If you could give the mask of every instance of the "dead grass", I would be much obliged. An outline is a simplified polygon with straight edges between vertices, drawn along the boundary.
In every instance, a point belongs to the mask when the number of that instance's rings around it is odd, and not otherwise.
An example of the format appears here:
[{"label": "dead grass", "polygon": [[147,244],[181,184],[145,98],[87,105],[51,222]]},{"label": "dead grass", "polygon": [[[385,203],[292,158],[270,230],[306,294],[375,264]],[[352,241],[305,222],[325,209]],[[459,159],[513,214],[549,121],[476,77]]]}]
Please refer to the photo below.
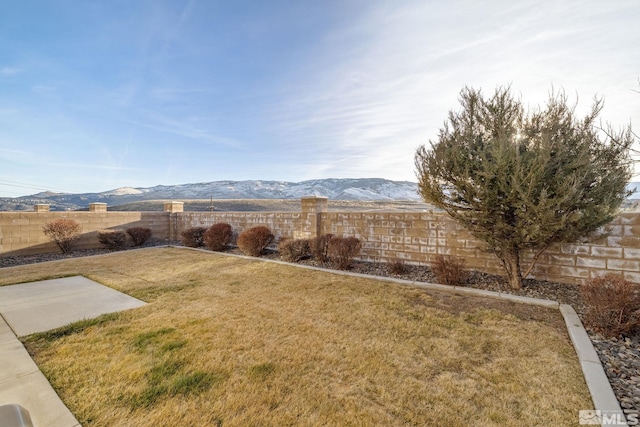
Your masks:
[{"label": "dead grass", "polygon": [[269,263],[183,249],[156,248],[3,269],[0,285],[78,273],[147,301],[151,304],[50,336],[36,336],[26,340],[30,353],[83,426],[146,426],[173,425],[206,426],[435,425],[468,426],[576,425],[578,410],[593,407],[575,354],[556,311],[462,296],[437,294],[367,279],[349,277]]}]

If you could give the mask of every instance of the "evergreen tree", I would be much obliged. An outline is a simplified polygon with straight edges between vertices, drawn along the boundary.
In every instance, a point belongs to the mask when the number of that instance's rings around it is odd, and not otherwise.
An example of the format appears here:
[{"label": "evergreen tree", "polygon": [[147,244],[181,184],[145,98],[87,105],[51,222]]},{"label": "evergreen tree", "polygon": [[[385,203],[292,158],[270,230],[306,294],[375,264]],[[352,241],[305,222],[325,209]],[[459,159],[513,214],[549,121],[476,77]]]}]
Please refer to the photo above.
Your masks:
[{"label": "evergreen tree", "polygon": [[[448,120],[428,149],[423,145],[416,152],[415,160],[420,194],[424,200],[444,210],[479,239],[486,242],[488,251],[499,257],[512,288],[521,288],[523,278],[530,273],[539,256],[553,243],[574,242],[609,222],[615,217],[623,200],[631,194],[625,189],[632,171],[629,150],[634,139],[630,127],[622,131],[599,132],[594,123],[602,108],[602,102],[596,100],[589,114],[580,121],[564,95],[551,95],[546,107],[525,113],[521,100],[513,98],[509,88],[499,88],[492,97],[484,99],[479,90],[464,88],[460,96],[462,111],[450,111]],[[524,251],[532,252],[527,266],[522,266]]]}]

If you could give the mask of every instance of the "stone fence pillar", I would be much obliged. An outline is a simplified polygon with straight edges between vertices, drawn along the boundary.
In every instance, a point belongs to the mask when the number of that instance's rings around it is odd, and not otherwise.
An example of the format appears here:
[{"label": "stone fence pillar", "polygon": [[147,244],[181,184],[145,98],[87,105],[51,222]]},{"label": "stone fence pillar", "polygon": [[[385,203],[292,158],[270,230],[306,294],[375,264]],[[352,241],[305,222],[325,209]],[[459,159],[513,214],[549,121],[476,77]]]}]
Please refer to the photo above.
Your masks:
[{"label": "stone fence pillar", "polygon": [[167,212],[173,213],[178,212],[183,212],[184,210],[184,203],[182,202],[174,201],[164,202],[164,211]]},{"label": "stone fence pillar", "polygon": [[37,212],[49,212],[50,210],[50,205],[48,204],[35,204],[34,207],[34,211]]},{"label": "stone fence pillar", "polygon": [[322,213],[327,212],[328,210],[328,198],[319,196],[301,197],[301,223],[300,238],[314,238],[320,236],[321,230]]},{"label": "stone fence pillar", "polygon": [[169,240],[175,241],[179,239],[178,221],[178,217],[177,213],[180,213],[184,211],[184,203],[177,201],[169,201],[164,203],[164,211],[169,213]]},{"label": "stone fence pillar", "polygon": [[90,203],[89,206],[89,211],[92,212],[107,212],[107,203],[96,202],[94,203]]}]

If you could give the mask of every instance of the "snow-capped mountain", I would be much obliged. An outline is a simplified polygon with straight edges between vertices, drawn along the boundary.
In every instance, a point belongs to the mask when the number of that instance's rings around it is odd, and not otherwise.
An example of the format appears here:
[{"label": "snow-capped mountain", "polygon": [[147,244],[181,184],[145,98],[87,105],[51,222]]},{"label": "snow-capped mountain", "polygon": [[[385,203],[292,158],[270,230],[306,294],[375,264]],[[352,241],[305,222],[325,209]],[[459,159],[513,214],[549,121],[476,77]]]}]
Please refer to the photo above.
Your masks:
[{"label": "snow-capped mountain", "polygon": [[105,192],[103,194],[111,196],[117,196],[134,195],[143,194],[144,190],[131,187],[122,187],[111,191]]},{"label": "snow-capped mountain", "polygon": [[416,183],[405,181],[393,181],[377,178],[362,179],[322,179],[297,182],[249,180],[245,181],[220,181],[174,185],[160,185],[148,188],[123,187],[99,193],[65,194],[46,192],[14,199],[37,200],[41,203],[49,203],[60,208],[83,208],[94,202],[104,202],[111,206],[148,200],[215,199],[295,199],[308,196],[324,196],[334,200],[395,201],[419,201]]},{"label": "snow-capped mountain", "polygon": [[[377,178],[364,178],[362,179],[321,179],[298,182],[250,180],[244,181],[220,181],[175,185],[160,185],[148,188],[123,187],[99,193],[67,194],[45,192],[23,197],[7,199],[0,199],[0,210],[32,210],[35,203],[47,203],[51,205],[52,210],[72,210],[86,208],[93,202],[103,202],[111,206],[155,200],[230,199],[297,199],[308,196],[324,196],[332,200],[365,201],[420,201],[416,183],[405,181],[394,181]],[[633,182],[628,185],[629,190],[637,189],[628,202],[640,199],[640,182]]]},{"label": "snow-capped mountain", "polygon": [[[223,181],[165,186],[161,185],[149,188],[135,188],[119,189],[97,194],[104,197],[133,197],[137,200],[180,199],[204,199],[213,197],[215,199],[293,199],[312,195],[323,196],[336,200],[419,200],[416,183],[391,181],[380,179],[322,179],[296,183],[280,181],[262,181],[258,180],[244,181]],[[137,193],[130,191],[135,189]]]}]

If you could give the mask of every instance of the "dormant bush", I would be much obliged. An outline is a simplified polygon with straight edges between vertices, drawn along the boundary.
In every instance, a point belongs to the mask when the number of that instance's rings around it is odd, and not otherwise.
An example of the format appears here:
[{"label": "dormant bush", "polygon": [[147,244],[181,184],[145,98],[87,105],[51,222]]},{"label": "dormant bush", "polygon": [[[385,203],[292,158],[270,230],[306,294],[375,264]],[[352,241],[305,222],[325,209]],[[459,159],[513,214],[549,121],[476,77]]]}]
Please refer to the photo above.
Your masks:
[{"label": "dormant bush", "polygon": [[278,250],[282,259],[286,261],[292,262],[296,262],[309,256],[311,252],[310,247],[310,241],[307,239],[284,239],[280,241],[278,246]]},{"label": "dormant bush", "polygon": [[329,260],[328,250],[329,246],[329,242],[333,235],[329,233],[311,239],[310,244],[310,249],[314,258],[318,261],[323,263]]},{"label": "dormant bush", "polygon": [[431,264],[431,271],[436,277],[439,283],[451,286],[456,286],[463,285],[468,279],[469,274],[465,268],[466,262],[464,259],[448,256],[438,255]]},{"label": "dormant bush", "polygon": [[354,237],[334,237],[330,238],[328,244],[328,255],[331,262],[335,268],[342,270],[348,270],[353,260],[361,250],[362,244],[360,240]]},{"label": "dormant bush", "polygon": [[585,284],[581,286],[581,294],[586,307],[584,319],[587,326],[607,337],[616,337],[629,333],[640,325],[640,285],[612,274],[607,275],[590,280]]},{"label": "dormant bush", "polygon": [[79,238],[81,233],[81,226],[75,221],[71,219],[60,219],[47,223],[43,228],[44,234],[58,246],[63,253],[70,253],[73,245]]},{"label": "dormant bush", "polygon": [[213,225],[208,229],[206,231],[203,236],[204,243],[207,248],[213,251],[224,251],[231,242],[233,237],[233,230],[231,225],[227,223],[218,223]]},{"label": "dormant bush", "polygon": [[402,274],[406,272],[407,270],[404,260],[397,257],[394,257],[389,261],[387,266],[390,273],[395,274]]},{"label": "dormant bush", "polygon": [[152,234],[152,230],[148,228],[138,227],[133,227],[126,230],[127,233],[131,238],[134,246],[141,246],[150,238]]},{"label": "dormant bush", "polygon": [[256,226],[244,231],[238,236],[237,242],[238,248],[246,255],[259,257],[265,249],[273,242],[274,236],[268,227],[264,226]]},{"label": "dormant bush", "polygon": [[204,235],[207,230],[207,227],[192,227],[187,229],[180,232],[180,239],[183,245],[189,247],[195,248],[204,246]]},{"label": "dormant bush", "polygon": [[101,244],[106,248],[110,250],[119,250],[124,249],[125,245],[126,245],[127,235],[126,233],[120,230],[103,230],[98,232],[98,239]]}]

